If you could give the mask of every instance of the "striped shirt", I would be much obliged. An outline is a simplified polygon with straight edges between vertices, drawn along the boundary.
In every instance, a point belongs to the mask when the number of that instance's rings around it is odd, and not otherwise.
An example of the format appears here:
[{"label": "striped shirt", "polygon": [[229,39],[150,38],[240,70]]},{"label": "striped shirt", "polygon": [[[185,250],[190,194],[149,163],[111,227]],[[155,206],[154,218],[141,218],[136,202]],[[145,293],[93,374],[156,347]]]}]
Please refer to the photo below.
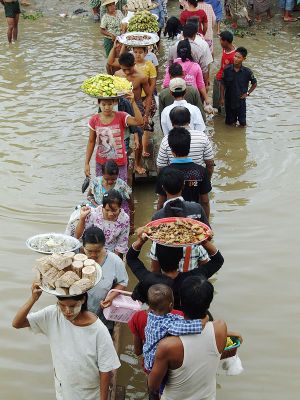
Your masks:
[{"label": "striped shirt", "polygon": [[154,362],[155,354],[157,348],[158,342],[162,339],[167,335],[178,336],[189,334],[197,334],[201,333],[202,329],[202,322],[200,319],[196,320],[186,320],[181,316],[169,313],[164,315],[156,315],[152,312],[148,312],[147,324],[145,330],[145,343],[143,347],[144,363],[145,369],[149,371],[151,370]]},{"label": "striped shirt", "polygon": [[213,9],[211,5],[204,2],[200,2],[199,1],[197,9],[201,9],[206,13],[208,21],[208,26],[207,31],[204,37],[209,40],[213,40],[213,27],[216,21],[216,17]]},{"label": "striped shirt", "polygon": [[[201,165],[205,164],[205,160],[212,160],[214,157],[212,146],[206,134],[203,132],[189,129],[191,136],[191,141],[190,152],[188,157],[192,158],[193,162],[197,164]],[[157,167],[162,168],[170,164],[172,159],[174,158],[168,143],[168,136],[164,136],[161,142],[157,158]]]}]

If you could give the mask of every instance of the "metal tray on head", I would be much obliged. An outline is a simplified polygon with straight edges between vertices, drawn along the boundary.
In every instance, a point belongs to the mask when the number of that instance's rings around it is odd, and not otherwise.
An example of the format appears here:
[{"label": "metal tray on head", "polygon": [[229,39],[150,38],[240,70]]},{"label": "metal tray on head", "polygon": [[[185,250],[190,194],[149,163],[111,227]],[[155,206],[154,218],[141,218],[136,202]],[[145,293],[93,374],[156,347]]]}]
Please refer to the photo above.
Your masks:
[{"label": "metal tray on head", "polygon": [[65,234],[55,233],[46,233],[44,234],[40,234],[33,236],[26,240],[26,246],[30,249],[36,252],[44,254],[51,254],[56,253],[61,254],[72,251],[76,251],[82,246],[81,242],[77,239],[71,236]]}]

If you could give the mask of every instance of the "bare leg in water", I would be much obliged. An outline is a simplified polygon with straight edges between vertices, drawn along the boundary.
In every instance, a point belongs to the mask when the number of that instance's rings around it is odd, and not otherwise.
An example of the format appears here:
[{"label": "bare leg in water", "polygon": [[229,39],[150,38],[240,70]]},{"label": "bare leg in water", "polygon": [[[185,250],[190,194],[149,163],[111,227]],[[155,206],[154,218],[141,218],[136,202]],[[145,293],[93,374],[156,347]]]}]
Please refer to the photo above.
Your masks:
[{"label": "bare leg in water", "polygon": [[7,38],[9,43],[12,43],[12,41],[16,41],[18,37],[18,30],[19,14],[18,14],[14,17],[16,18],[6,18],[7,20],[8,29],[7,30]]}]

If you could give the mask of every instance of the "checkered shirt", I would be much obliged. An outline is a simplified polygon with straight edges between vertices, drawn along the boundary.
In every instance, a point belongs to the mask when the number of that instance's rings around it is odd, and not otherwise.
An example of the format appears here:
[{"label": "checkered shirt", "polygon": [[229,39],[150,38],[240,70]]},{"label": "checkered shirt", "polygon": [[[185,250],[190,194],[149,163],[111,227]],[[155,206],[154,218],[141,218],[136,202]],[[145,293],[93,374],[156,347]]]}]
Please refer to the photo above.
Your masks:
[{"label": "checkered shirt", "polygon": [[147,324],[145,330],[145,342],[143,347],[144,361],[144,365],[146,370],[151,371],[154,361],[156,349],[159,341],[168,335],[177,336],[189,334],[197,334],[201,333],[202,329],[202,324],[201,320],[186,320],[181,316],[174,314],[169,313],[165,315],[161,316],[156,315],[150,311],[148,314]]}]

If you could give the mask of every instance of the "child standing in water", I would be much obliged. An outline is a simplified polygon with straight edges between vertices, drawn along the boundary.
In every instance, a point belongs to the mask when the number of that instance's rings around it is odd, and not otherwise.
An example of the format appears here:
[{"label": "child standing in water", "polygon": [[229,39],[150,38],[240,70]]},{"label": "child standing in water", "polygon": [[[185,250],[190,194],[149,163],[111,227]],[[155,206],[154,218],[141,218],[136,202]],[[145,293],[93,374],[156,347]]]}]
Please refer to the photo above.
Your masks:
[{"label": "child standing in water", "polygon": [[114,107],[117,106],[117,101],[113,99],[104,99],[99,101],[101,112],[93,116],[89,122],[90,133],[86,151],[85,166],[85,175],[90,177],[90,160],[96,145],[96,176],[102,176],[102,165],[109,159],[114,159],[119,168],[119,177],[127,183],[127,161],[126,148],[124,140],[125,132],[125,128],[129,126],[137,126],[143,124],[143,118],[134,99],[134,95],[131,93],[127,95],[127,99],[131,102],[135,116],[133,117],[124,112],[118,111],[114,111]]},{"label": "child standing in water", "polygon": [[[247,50],[243,47],[236,48],[233,64],[224,69],[221,84],[221,89],[220,104],[225,106],[225,112],[226,114],[225,123],[229,125],[235,125],[238,121],[241,127],[246,127],[246,99],[255,89],[257,85],[257,81],[252,71],[248,68],[243,66],[243,62],[246,58],[247,54]],[[252,83],[250,88],[248,91],[249,83]]]},{"label": "child standing in water", "polygon": [[[142,144],[143,148],[142,155],[144,157],[150,157],[149,148],[149,139],[150,135],[154,130],[154,125],[152,119],[154,116],[157,108],[154,96],[154,93],[156,88],[156,84],[157,72],[155,67],[151,61],[144,59],[147,55],[147,47],[134,47],[133,52],[135,60],[135,66],[137,71],[148,78],[149,85],[150,91],[149,96],[151,96],[151,106],[149,116],[149,123],[144,125],[144,130],[142,138]],[[146,95],[142,89],[141,97],[143,102],[143,108],[144,106]],[[140,107],[141,112],[144,109]]]},{"label": "child standing in water", "polygon": [[13,42],[17,41],[18,35],[18,26],[20,13],[21,13],[19,1],[17,0],[0,0],[0,2],[4,7],[6,20],[7,20],[8,29],[7,30],[7,38],[9,43],[13,43]]},{"label": "child standing in water", "polygon": [[92,181],[87,195],[87,199],[93,206],[97,207],[103,203],[104,194],[113,189],[119,192],[122,197],[122,208],[130,218],[130,222],[132,230],[134,226],[134,204],[132,198],[132,190],[125,181],[119,178],[119,168],[114,160],[109,160],[104,164],[102,166],[102,176],[95,177]]}]

